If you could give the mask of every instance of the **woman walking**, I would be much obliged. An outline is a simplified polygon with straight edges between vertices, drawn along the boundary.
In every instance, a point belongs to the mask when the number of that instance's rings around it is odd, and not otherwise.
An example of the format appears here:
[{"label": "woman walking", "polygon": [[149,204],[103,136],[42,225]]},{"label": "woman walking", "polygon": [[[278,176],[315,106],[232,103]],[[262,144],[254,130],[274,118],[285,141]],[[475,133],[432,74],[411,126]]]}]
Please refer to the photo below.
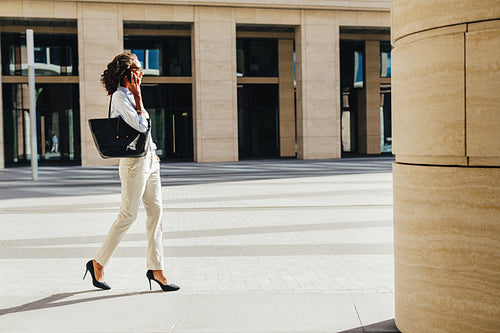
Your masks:
[{"label": "woman walking", "polygon": [[[177,285],[168,283],[163,271],[162,227],[161,228],[162,206],[160,170],[159,159],[155,152],[156,148],[149,132],[147,143],[147,155],[139,158],[121,158],[119,165],[119,174],[121,182],[121,204],[120,211],[105,240],[95,258],[87,262],[85,275],[90,272],[94,286],[103,289],[110,289],[109,285],[104,281],[104,268],[124,235],[136,219],[141,198],[147,215],[146,226],[148,243],[147,258],[147,271],[146,276],[151,287],[151,279],[160,285],[162,291],[174,291],[180,289]],[[140,85],[144,74],[140,63],[135,55],[130,53],[122,53],[117,56],[108,64],[106,69],[101,76],[101,81],[111,99],[111,117],[122,117],[131,127],[144,134],[149,128],[149,115],[143,105]]]}]

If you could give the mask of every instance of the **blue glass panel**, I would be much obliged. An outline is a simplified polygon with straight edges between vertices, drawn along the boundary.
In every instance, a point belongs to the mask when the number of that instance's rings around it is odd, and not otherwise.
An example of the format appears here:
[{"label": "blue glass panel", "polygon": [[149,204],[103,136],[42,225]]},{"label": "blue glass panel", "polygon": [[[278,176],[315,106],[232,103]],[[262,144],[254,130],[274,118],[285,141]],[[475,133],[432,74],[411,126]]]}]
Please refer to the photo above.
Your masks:
[{"label": "blue glass panel", "polygon": [[385,41],[381,41],[380,46],[380,76],[383,78],[390,78],[391,76],[391,45],[389,42]]},{"label": "blue glass panel", "polygon": [[354,54],[355,59],[354,70],[354,87],[357,88],[362,88],[363,86],[363,71],[364,73],[363,64],[363,55],[361,52],[355,51]]},{"label": "blue glass panel", "polygon": [[151,49],[153,50],[148,50],[148,68],[151,69],[159,69],[159,50],[157,49]]},{"label": "blue glass panel", "polygon": [[390,77],[391,77],[391,53],[388,53],[387,62],[387,76]]},{"label": "blue glass panel", "polygon": [[134,49],[133,48],[132,53],[136,55],[139,61],[140,62],[142,67],[144,67],[145,54],[145,50],[141,49]]}]

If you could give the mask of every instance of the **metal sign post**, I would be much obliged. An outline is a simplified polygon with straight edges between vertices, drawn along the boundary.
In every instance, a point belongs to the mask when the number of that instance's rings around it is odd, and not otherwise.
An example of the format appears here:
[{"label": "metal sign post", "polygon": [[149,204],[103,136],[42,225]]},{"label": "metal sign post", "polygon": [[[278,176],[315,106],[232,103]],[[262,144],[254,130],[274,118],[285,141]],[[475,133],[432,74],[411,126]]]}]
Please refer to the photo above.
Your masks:
[{"label": "metal sign post", "polygon": [[29,106],[30,114],[30,125],[31,147],[31,158],[32,180],[38,180],[38,159],[37,136],[37,126],[35,90],[35,81],[34,58],[34,44],[33,29],[27,29],[26,32],[27,49],[28,71],[28,84],[29,96],[30,108]]}]

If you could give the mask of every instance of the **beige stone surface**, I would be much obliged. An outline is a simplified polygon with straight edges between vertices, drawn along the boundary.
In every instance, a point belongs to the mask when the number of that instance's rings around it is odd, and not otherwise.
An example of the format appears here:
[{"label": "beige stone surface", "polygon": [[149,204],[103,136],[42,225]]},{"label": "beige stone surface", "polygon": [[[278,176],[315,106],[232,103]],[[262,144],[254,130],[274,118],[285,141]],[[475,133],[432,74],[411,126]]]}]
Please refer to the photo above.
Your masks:
[{"label": "beige stone surface", "polygon": [[337,24],[341,26],[360,27],[390,27],[391,21],[390,12],[380,11],[375,12],[373,11],[336,11],[336,18]]},{"label": "beige stone surface", "polygon": [[468,165],[471,166],[491,166],[500,167],[500,157],[468,157],[468,161],[469,161]]},{"label": "beige stone surface", "polygon": [[69,19],[76,19],[77,15],[77,3],[75,2],[46,1],[24,0],[2,0],[0,3],[3,17],[18,17],[50,18]]},{"label": "beige stone surface", "polygon": [[395,41],[406,35],[417,32],[452,25],[486,20],[497,19],[500,17],[500,0],[478,0],[474,1],[464,0],[434,0],[424,1],[402,0],[392,0],[392,38]]},{"label": "beige stone surface", "polygon": [[107,64],[118,54],[123,51],[123,27],[121,7],[117,5],[87,3],[89,4],[79,4],[78,10],[79,58],[80,100],[80,118],[82,149],[82,166],[93,165],[116,164],[118,159],[103,159],[99,156],[92,139],[88,124],[88,119],[106,117],[109,102],[104,89],[99,81],[101,75]]},{"label": "beige stone surface", "polygon": [[476,23],[469,23],[467,26],[467,31],[469,32],[473,32],[487,30],[496,30],[500,29],[500,18],[496,18],[498,19],[493,20],[474,22]]},{"label": "beige stone surface", "polygon": [[[389,11],[391,2],[388,0],[304,0],[253,0],[249,1],[245,0],[138,0],[134,2],[145,4],[156,4],[179,5],[223,6],[228,7],[240,6],[244,7],[267,8],[296,8],[319,9],[333,9],[354,10]],[[102,2],[113,3],[122,2],[125,0],[53,0],[57,2],[61,1],[72,2]]]},{"label": "beige stone surface", "polygon": [[401,45],[411,43],[422,40],[436,37],[440,37],[448,35],[452,35],[463,34],[467,32],[468,28],[468,24],[462,24],[446,27],[438,28],[410,35],[393,43],[393,44],[397,45]]},{"label": "beige stone surface", "polygon": [[380,41],[365,41],[365,88],[361,91],[365,95],[363,101],[364,108],[361,108],[360,123],[363,127],[358,127],[358,136],[365,136],[359,139],[359,147],[360,153],[369,154],[380,154],[381,150],[380,139]]},{"label": "beige stone surface", "polygon": [[279,75],[279,114],[280,156],[284,157],[289,156],[295,156],[296,152],[295,147],[295,105],[294,82],[294,72],[293,53],[294,41],[290,39],[281,39],[278,41]]},{"label": "beige stone surface", "polygon": [[234,152],[238,150],[237,143],[232,139],[225,139],[216,138],[212,139],[208,139],[200,140],[197,143],[200,148],[199,155],[198,157],[200,161],[207,162],[230,161],[235,159]]},{"label": "beige stone surface", "polygon": [[295,137],[289,137],[291,136],[283,137],[280,136],[280,156],[283,157],[292,157],[296,155],[296,142]]},{"label": "beige stone surface", "polygon": [[145,5],[141,5],[133,4],[129,5],[125,4],[123,7],[123,21],[132,20],[148,21],[163,20],[168,21],[172,20],[173,14],[173,6]]},{"label": "beige stone surface", "polygon": [[302,25],[296,29],[296,39],[295,43],[296,55],[297,87],[297,155],[299,159],[322,158],[335,158],[340,157],[340,111],[338,106],[339,86],[337,80],[338,66],[337,59],[338,43],[338,28],[335,24],[334,13],[317,11],[303,11],[301,18]]},{"label": "beige stone surface", "polygon": [[497,300],[500,293],[500,241],[500,168],[473,168],[414,166],[395,163],[393,168],[394,190],[394,220],[396,319],[397,326],[403,332],[498,332],[500,328],[500,305]]},{"label": "beige stone surface", "polygon": [[302,11],[302,24],[296,31],[297,104],[297,134],[298,158],[304,159],[317,158],[333,158],[340,157],[340,130],[339,121],[340,114],[337,101],[340,94],[336,80],[337,66],[337,60],[338,28],[333,20],[334,13],[315,11]]},{"label": "beige stone surface", "polygon": [[231,138],[234,133],[233,125],[235,121],[234,119],[204,119],[201,123],[197,124],[201,127],[200,135],[201,140],[210,139],[220,139]]},{"label": "beige stone surface", "polygon": [[392,53],[393,71],[392,79],[393,103],[393,153],[418,156],[465,156],[465,128],[464,37],[462,33],[449,34],[447,30],[445,35],[438,35],[419,40],[417,35],[411,43],[398,43]]},{"label": "beige stone surface", "polygon": [[477,30],[469,31],[466,35],[466,84],[467,90],[466,95],[467,123],[467,155],[472,157],[495,157],[500,158],[500,47],[500,19],[497,26],[486,26],[487,30]]},{"label": "beige stone surface", "polygon": [[465,166],[469,165],[469,159],[465,156],[447,156],[423,155],[417,156],[413,155],[409,155],[402,153],[398,153],[396,156],[396,161],[401,163],[405,163],[421,165],[432,165],[455,166]]},{"label": "beige stone surface", "polygon": [[500,115],[498,111],[500,46],[500,1],[421,1],[393,0],[393,79],[393,151],[397,155],[393,170],[394,188],[395,289],[396,324],[402,332],[500,332],[500,242],[500,142]]},{"label": "beige stone surface", "polygon": [[2,16],[11,17],[22,17],[23,15],[23,1],[15,0],[3,0],[1,1],[2,11]]},{"label": "beige stone surface", "polygon": [[161,22],[194,22],[194,6],[178,6],[166,4],[161,5],[156,2],[149,4],[128,4],[127,2],[121,1],[123,4],[123,20],[126,21]]},{"label": "beige stone surface", "polygon": [[305,145],[304,149],[307,153],[307,159],[321,159],[326,158],[323,156],[340,156],[340,145],[336,144],[339,138],[335,137],[321,136],[323,137],[310,137],[307,141],[303,143]]},{"label": "beige stone surface", "polygon": [[233,10],[229,8],[205,7],[196,7],[195,12],[195,20],[192,33],[193,73],[193,86],[194,102],[193,106],[194,124],[194,160],[200,162],[223,161],[234,161],[238,159],[237,136],[237,105],[236,82],[236,60],[234,56],[236,52],[236,30]]},{"label": "beige stone surface", "polygon": [[296,25],[300,24],[300,10],[272,9],[243,8],[235,8],[235,18],[237,24],[260,24],[277,25],[275,24],[284,25]]}]

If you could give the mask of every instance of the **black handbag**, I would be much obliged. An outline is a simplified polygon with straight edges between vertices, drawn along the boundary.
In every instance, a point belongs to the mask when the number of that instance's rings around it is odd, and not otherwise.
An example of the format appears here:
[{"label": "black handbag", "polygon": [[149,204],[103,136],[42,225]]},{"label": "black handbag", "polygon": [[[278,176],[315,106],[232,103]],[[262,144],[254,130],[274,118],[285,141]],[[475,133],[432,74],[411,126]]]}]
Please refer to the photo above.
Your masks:
[{"label": "black handbag", "polygon": [[102,158],[116,158],[125,157],[134,158],[146,156],[147,151],[147,140],[151,126],[150,119],[147,119],[148,123],[148,130],[144,133],[139,132],[126,123],[121,117],[114,118],[110,118],[111,108],[111,98],[108,110],[108,118],[90,119],[88,120],[93,139],[97,149]]}]

